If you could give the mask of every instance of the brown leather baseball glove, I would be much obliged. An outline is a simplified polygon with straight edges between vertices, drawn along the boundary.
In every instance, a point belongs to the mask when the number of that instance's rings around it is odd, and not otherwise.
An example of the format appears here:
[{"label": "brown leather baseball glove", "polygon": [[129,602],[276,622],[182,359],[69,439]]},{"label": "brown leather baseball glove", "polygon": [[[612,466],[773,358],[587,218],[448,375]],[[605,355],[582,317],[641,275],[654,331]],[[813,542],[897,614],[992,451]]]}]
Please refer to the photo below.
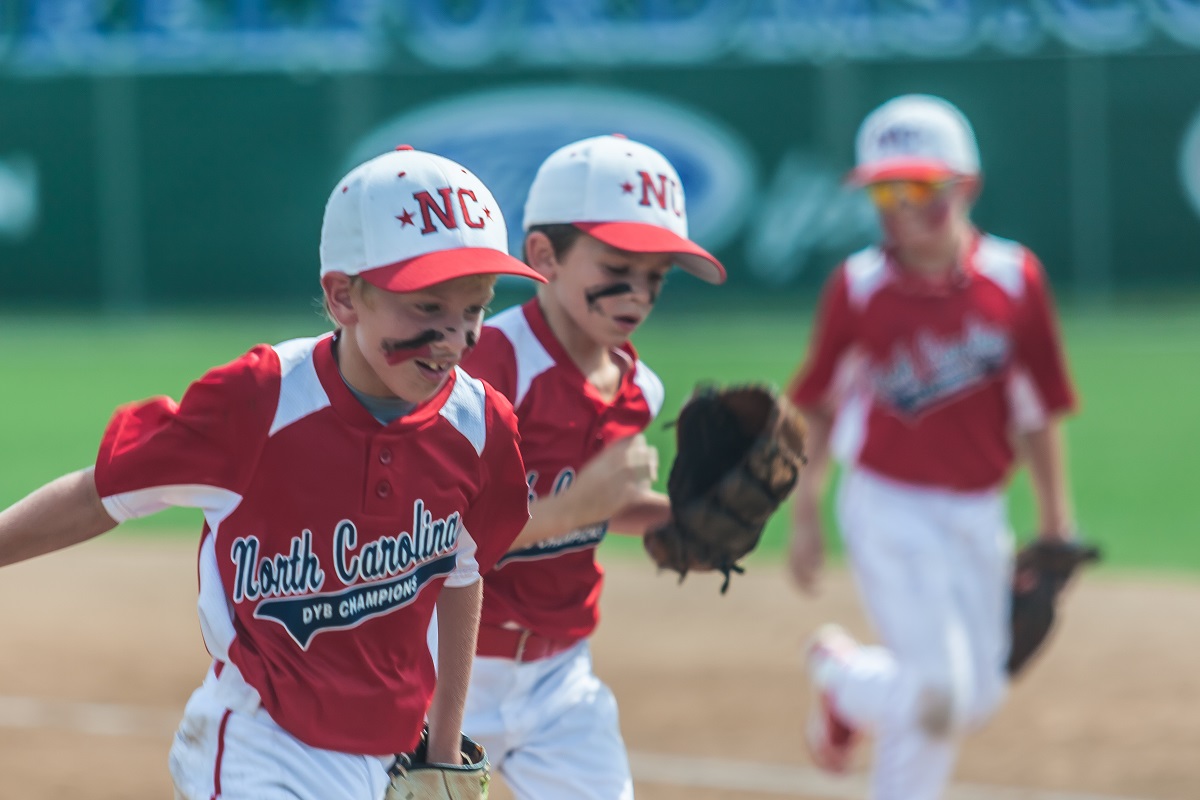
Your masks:
[{"label": "brown leather baseball glove", "polygon": [[646,534],[643,545],[658,567],[675,570],[682,580],[689,571],[719,570],[726,576],[720,592],[727,590],[731,573],[745,571],[736,562],[756,547],[768,519],[794,488],[804,457],[805,424],[797,409],[773,390],[760,384],[725,388],[701,384],[685,404],[676,422],[677,452],[667,481],[672,517],[667,524]]},{"label": "brown leather baseball glove", "polygon": [[1011,614],[1012,635],[1010,652],[1006,667],[1010,676],[1017,676],[1043,646],[1053,626],[1060,595],[1070,578],[1081,565],[1099,560],[1101,556],[1098,546],[1075,540],[1058,542],[1041,539],[1035,539],[1020,549],[1017,555],[1014,575]]}]

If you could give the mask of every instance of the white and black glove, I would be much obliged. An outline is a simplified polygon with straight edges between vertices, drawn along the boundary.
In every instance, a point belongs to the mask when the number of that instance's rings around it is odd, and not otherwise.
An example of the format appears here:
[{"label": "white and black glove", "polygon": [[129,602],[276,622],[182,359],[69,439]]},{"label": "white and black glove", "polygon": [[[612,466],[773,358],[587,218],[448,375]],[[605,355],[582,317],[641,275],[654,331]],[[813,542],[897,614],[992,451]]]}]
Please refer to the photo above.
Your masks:
[{"label": "white and black glove", "polygon": [[462,765],[430,763],[426,759],[428,729],[422,733],[421,741],[413,752],[398,755],[389,772],[391,782],[384,800],[487,800],[490,781],[490,768],[484,748],[464,734],[460,745]]}]

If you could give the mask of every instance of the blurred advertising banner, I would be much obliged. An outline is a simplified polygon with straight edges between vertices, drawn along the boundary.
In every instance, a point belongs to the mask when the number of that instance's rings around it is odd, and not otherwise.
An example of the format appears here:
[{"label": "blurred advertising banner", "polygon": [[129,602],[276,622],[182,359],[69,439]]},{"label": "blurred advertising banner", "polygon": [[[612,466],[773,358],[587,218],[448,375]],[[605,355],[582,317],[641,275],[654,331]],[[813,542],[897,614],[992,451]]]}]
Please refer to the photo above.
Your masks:
[{"label": "blurred advertising banner", "polygon": [[1090,53],[1119,53],[1152,47],[1200,47],[1200,5],[1193,0],[643,0],[639,3],[596,0],[119,0],[4,0],[10,71],[45,72],[86,70],[191,71],[315,68],[358,69],[405,61],[454,71],[501,63],[531,66],[671,63],[685,65],[730,60],[758,63],[794,63],[901,57],[958,58],[981,53],[1003,56],[1028,56],[1059,46]]},{"label": "blurred advertising banner", "polygon": [[1200,286],[1200,78],[1200,3],[1195,0],[884,1],[820,0],[581,2],[307,0],[0,0],[0,275],[4,301],[123,308],[219,302],[290,303],[316,294],[317,246],[323,204],[333,184],[352,164],[402,143],[444,154],[469,166],[496,192],[518,253],[524,194],[540,161],[563,143],[594,134],[620,132],[661,149],[680,169],[694,237],[723,258],[733,287],[810,291],[839,259],[876,236],[873,212],[862,196],[843,187],[858,121],[879,102],[904,91],[938,93],[960,106],[976,127],[986,176],[976,219],[987,230],[1024,241],[1042,256],[1059,292],[1104,299],[1120,291]]}]

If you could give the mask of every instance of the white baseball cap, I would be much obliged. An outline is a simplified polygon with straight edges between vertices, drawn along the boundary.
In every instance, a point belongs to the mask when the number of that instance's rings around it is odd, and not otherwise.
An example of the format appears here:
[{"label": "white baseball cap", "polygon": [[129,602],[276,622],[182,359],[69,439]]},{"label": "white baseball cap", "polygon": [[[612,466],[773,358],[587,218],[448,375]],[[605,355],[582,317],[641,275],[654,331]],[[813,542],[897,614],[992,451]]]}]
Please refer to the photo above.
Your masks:
[{"label": "white baseball cap", "polygon": [[546,224],[571,224],[611,247],[632,252],[672,254],[681,268],[710,283],[723,284],[727,274],[718,259],[689,239],[684,193],[678,173],[666,158],[655,149],[617,134],[588,138],[563,147],[551,154],[541,165],[530,188],[524,212],[524,229]]},{"label": "white baseball cap", "polygon": [[336,272],[359,276],[375,286],[393,292],[411,292],[460,277],[477,274],[511,274],[546,281],[532,269],[507,253],[507,229],[499,206],[488,188],[471,172],[450,159],[404,145],[359,165],[341,180],[330,195],[325,208],[320,247],[321,275]]},{"label": "white baseball cap", "polygon": [[867,116],[859,128],[856,143],[856,168],[847,176],[851,182],[861,185],[892,180],[936,181],[978,175],[980,171],[980,159],[975,136],[969,122],[958,108],[941,98],[922,94],[908,94],[889,100]]}]

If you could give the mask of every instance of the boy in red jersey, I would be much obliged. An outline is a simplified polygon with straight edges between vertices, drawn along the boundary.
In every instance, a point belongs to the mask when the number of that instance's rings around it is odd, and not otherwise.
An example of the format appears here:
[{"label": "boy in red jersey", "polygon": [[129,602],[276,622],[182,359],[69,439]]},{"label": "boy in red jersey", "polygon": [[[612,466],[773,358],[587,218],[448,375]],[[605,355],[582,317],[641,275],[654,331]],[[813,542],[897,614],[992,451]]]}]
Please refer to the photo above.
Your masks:
[{"label": "boy in red jersey", "polygon": [[531,519],[512,548],[485,577],[484,609],[466,714],[465,729],[488,749],[493,763],[519,799],[615,800],[632,797],[632,783],[613,696],[593,672],[587,640],[596,626],[603,573],[594,552],[608,530],[639,535],[670,517],[667,497],[649,489],[657,471],[657,455],[640,434],[662,408],[663,385],[638,357],[628,339],[651,312],[673,263],[713,284],[724,281],[724,270],[717,260],[688,239],[683,192],[676,170],[654,149],[621,136],[599,136],[565,146],[548,157],[537,173],[525,205],[525,260],[549,281],[532,301],[498,314],[487,326],[465,369],[490,383],[512,401],[517,414],[531,502]]},{"label": "boy in red jersey", "polygon": [[[202,633],[214,665],[189,702],[172,748],[170,766],[178,798],[379,800],[387,789],[391,754],[413,750],[428,718],[428,760],[458,765],[461,721],[481,602],[481,574],[505,552],[528,520],[527,495],[511,403],[456,367],[477,340],[498,273],[543,279],[506,252],[506,227],[491,193],[477,178],[449,159],[403,147],[362,164],[338,183],[327,202],[321,238],[321,281],[327,310],[338,328],[331,334],[254,349],[192,383],[180,403],[161,397],[117,409],[105,433],[95,466],[57,479],[0,514],[0,565],[18,561],[89,539],[124,521],[172,506],[198,507],[205,515],[199,558],[199,609]],[[425,635],[436,603],[442,644],[436,671]]]},{"label": "boy in red jersey", "polygon": [[859,731],[875,734],[872,797],[878,800],[934,800],[941,797],[951,775],[960,736],[988,719],[1005,697],[1013,543],[1002,493],[1014,463],[1014,439],[1027,460],[1040,512],[1040,536],[1054,540],[1074,535],[1059,418],[1075,405],[1042,265],[1025,246],[977,231],[969,217],[981,182],[974,132],[959,110],[939,97],[908,95],[891,100],[870,114],[860,127],[853,181],[865,187],[881,217],[884,243],[852,255],[830,278],[823,295],[810,352],[790,391],[810,422],[809,463],[797,486],[790,565],[799,586],[812,592],[822,558],[820,510],[831,446],[848,465],[838,496],[838,519],[851,568],[882,646],[862,647],[837,626],[824,626],[810,639],[806,658],[815,693],[806,736],[814,759],[825,768],[844,771]]}]

